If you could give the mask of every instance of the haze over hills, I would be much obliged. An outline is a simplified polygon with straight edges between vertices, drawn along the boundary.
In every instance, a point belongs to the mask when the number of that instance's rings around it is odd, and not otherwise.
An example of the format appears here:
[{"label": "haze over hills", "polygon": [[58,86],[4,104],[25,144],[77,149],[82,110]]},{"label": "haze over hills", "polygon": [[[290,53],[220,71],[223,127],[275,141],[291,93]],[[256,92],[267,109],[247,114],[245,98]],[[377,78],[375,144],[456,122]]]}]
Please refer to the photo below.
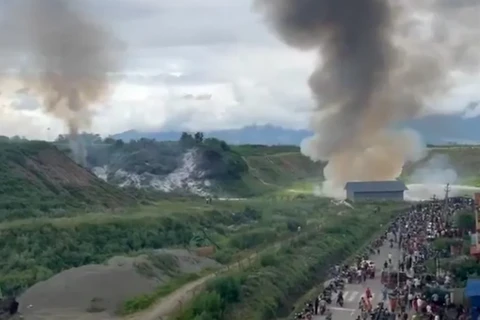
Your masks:
[{"label": "haze over hills", "polygon": [[[476,144],[480,142],[480,119],[478,116],[472,117],[466,117],[463,115],[456,114],[454,115],[433,115],[399,124],[399,127],[411,128],[420,133],[426,142],[432,144],[445,144],[449,143],[468,144]],[[253,144],[276,145],[300,145],[301,141],[312,134],[309,130],[302,130],[288,129],[272,125],[253,125],[237,129],[215,130],[204,133],[206,137],[214,137],[225,141],[230,144]],[[114,135],[113,138],[128,141],[143,138],[154,139],[160,141],[175,141],[179,139],[181,135],[181,131],[166,131],[144,132],[133,130]]]},{"label": "haze over hills", "polygon": [[[270,125],[254,125],[236,129],[216,130],[204,132],[205,137],[214,137],[225,141],[230,144],[253,144],[276,145],[299,145],[304,138],[310,136],[311,132],[307,130],[300,130],[286,129],[278,126]],[[113,138],[127,141],[132,140],[136,140],[143,138],[154,139],[160,141],[172,141],[179,140],[182,131],[169,131],[143,132],[134,130],[130,130],[113,136]]]}]

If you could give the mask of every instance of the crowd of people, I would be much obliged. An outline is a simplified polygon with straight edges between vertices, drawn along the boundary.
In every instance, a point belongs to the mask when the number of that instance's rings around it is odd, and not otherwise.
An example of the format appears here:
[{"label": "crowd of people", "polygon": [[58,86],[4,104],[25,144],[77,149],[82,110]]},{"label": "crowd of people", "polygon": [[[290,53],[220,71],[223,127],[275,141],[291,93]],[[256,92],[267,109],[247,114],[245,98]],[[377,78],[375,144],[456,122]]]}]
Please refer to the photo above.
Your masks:
[{"label": "crowd of people", "polygon": [[[376,266],[368,260],[369,256],[380,253],[380,247],[387,242],[390,248],[400,250],[398,256],[393,257],[391,253],[381,267],[382,301],[378,304],[373,306],[371,289],[367,288],[358,305],[359,309],[357,319],[393,319],[420,319],[439,320],[462,319],[468,317],[465,308],[460,305],[454,305],[448,290],[452,284],[454,278],[449,272],[428,274],[425,262],[436,258],[438,254],[430,243],[440,237],[462,237],[461,231],[454,227],[454,216],[457,211],[472,207],[472,198],[458,198],[450,198],[448,202],[436,200],[414,204],[411,208],[397,218],[389,227],[386,233],[371,243],[370,247],[357,258],[353,266],[336,266],[333,271],[334,275],[332,281],[324,289],[322,294],[313,302],[306,305],[304,312],[296,315],[296,319],[311,319],[315,314],[325,315],[327,320],[334,316],[328,306],[331,302],[343,307],[343,289],[346,283],[361,283],[376,276],[375,272]],[[336,301],[332,301],[332,292],[337,292]]]},{"label": "crowd of people", "polygon": [[[434,320],[455,319],[461,319],[467,316],[465,308],[460,305],[453,305],[449,289],[452,284],[453,278],[450,272],[429,274],[425,265],[427,260],[435,260],[438,254],[431,245],[432,241],[440,237],[450,237],[461,236],[461,232],[454,225],[454,215],[459,210],[472,207],[473,200],[469,198],[451,198],[448,202],[442,201],[435,201],[418,203],[393,223],[389,230],[389,239],[392,247],[397,245],[400,250],[399,262],[385,261],[382,280],[384,287],[382,291],[383,295],[383,301],[376,309],[368,310],[366,315],[363,311],[359,318],[367,319],[369,314],[374,319],[393,319],[397,317],[401,319],[417,318]],[[388,299],[388,305],[384,304]],[[396,267],[392,263],[396,263]]]},{"label": "crowd of people", "polygon": [[[365,282],[367,278],[375,278],[375,265],[372,261],[368,260],[369,256],[376,253],[379,253],[379,249],[383,244],[386,238],[386,234],[371,242],[369,246],[361,253],[356,256],[354,264],[350,266],[347,264],[341,266],[337,265],[331,270],[330,274],[332,278],[328,285],[325,286],[321,294],[312,303],[307,303],[303,311],[295,315],[295,319],[305,319],[309,320],[313,318],[313,315],[324,315],[326,320],[331,320],[333,316],[332,312],[327,306],[333,303],[342,308],[344,303],[343,294],[344,287],[348,283],[358,283]],[[334,293],[336,294],[334,300],[333,297]]]}]

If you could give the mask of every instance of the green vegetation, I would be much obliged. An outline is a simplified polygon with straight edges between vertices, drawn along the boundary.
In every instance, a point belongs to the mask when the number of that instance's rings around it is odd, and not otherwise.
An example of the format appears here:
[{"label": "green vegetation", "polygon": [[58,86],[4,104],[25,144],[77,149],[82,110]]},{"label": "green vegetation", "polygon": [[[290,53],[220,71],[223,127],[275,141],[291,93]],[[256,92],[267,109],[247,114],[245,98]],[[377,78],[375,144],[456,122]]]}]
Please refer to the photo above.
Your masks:
[{"label": "green vegetation", "polygon": [[427,157],[416,163],[407,165],[404,169],[403,176],[408,177],[416,170],[414,169],[425,167],[430,159],[440,156],[446,159],[448,167],[454,168],[460,180],[455,183],[480,187],[480,167],[478,164],[478,160],[480,156],[480,146],[471,146],[449,145],[447,146],[429,146]]},{"label": "green vegetation", "polygon": [[133,196],[100,180],[77,165],[52,145],[46,142],[36,141],[17,141],[2,139],[0,143],[0,221],[36,217],[47,217],[65,216],[92,211],[114,209],[133,204],[137,201]]},{"label": "green vegetation", "polygon": [[287,202],[253,199],[247,202],[239,201],[222,202],[218,201],[209,206],[201,199],[189,198],[181,198],[175,201],[161,201],[156,204],[113,214],[89,214],[73,217],[18,220],[0,224],[0,286],[4,292],[18,292],[65,269],[93,263],[101,263],[112,256],[121,255],[135,255],[150,249],[174,247],[185,248],[196,246],[193,241],[198,235],[206,234],[209,239],[205,239],[204,244],[211,240],[220,246],[214,257],[223,263],[228,263],[240,258],[251,250],[255,250],[278,240],[282,240],[296,233],[299,226],[307,228],[307,224],[320,224],[338,211],[328,200],[308,199],[291,200]]},{"label": "green vegetation", "polygon": [[[85,135],[83,139],[87,145],[88,154],[87,161],[90,168],[99,167],[106,168],[108,181],[115,184],[122,183],[123,176],[116,175],[118,170],[143,176],[142,184],[146,186],[153,177],[166,177],[182,166],[186,155],[193,151],[196,168],[192,178],[199,178],[212,182],[209,188],[213,193],[241,197],[249,197],[278,190],[289,186],[294,182],[315,176],[321,176],[320,165],[314,163],[300,153],[299,148],[294,146],[275,146],[247,145],[231,146],[223,141],[213,138],[204,138],[201,132],[193,134],[183,133],[179,141],[157,141],[150,139],[143,139],[126,142],[109,138],[103,139],[97,135]],[[55,143],[60,148],[69,153],[68,137],[60,136]]]},{"label": "green vegetation", "polygon": [[262,145],[237,145],[232,147],[235,151],[242,155],[246,157],[253,156],[277,155],[279,154],[292,153],[299,154],[301,149],[297,146],[281,145],[270,146]]},{"label": "green vegetation", "polygon": [[193,300],[188,308],[175,318],[179,320],[206,319],[216,320],[231,319],[250,319],[259,320],[288,315],[294,302],[315,284],[320,282],[325,275],[326,270],[335,262],[339,262],[353,253],[377,231],[380,224],[385,224],[395,216],[398,211],[391,208],[383,209],[381,214],[374,214],[374,205],[365,205],[360,209],[355,210],[346,214],[330,218],[322,228],[320,232],[317,230],[305,233],[296,239],[282,246],[278,252],[262,255],[260,259],[248,269],[231,272],[230,274],[213,280],[209,282],[205,292]]},{"label": "green vegetation", "polygon": [[166,283],[166,285],[159,286],[157,290],[152,293],[139,296],[126,301],[119,312],[119,314],[124,315],[129,315],[148,308],[154,304],[159,299],[168,295],[184,285],[199,279],[203,274],[192,273],[194,274],[185,274],[177,277]]},{"label": "green vegetation", "polygon": [[[194,249],[209,246],[218,248],[212,257],[222,264],[230,264],[255,253],[262,252],[247,270],[236,270],[209,283],[206,292],[192,302],[187,311],[179,316],[180,320],[267,319],[275,315],[287,315],[294,301],[310,289],[311,284],[320,281],[329,265],[350,255],[374,234],[381,224],[385,224],[395,215],[396,205],[380,204],[383,214],[373,214],[375,204],[358,204],[352,209],[310,196],[313,192],[312,181],[322,176],[322,164],[313,162],[301,155],[299,149],[293,146],[231,146],[217,139],[204,139],[202,133],[186,134],[179,141],[161,142],[146,139],[124,142],[92,135],[87,140],[89,167],[108,167],[108,182],[119,183],[117,170],[164,177],[176,171],[187,153],[194,149],[200,178],[212,181],[211,190],[217,194],[251,198],[240,201],[215,201],[208,205],[204,199],[177,193],[148,195],[142,192],[116,188],[102,181],[75,163],[58,149],[68,151],[67,137],[60,137],[54,145],[44,142],[0,139],[0,174],[2,181],[0,192],[0,287],[5,294],[16,293],[63,270],[87,264],[102,263],[113,256],[122,255],[136,256],[160,248],[183,248]],[[139,272],[153,276],[152,268],[162,269],[172,280],[151,293],[126,301],[121,312],[127,314],[146,308],[188,282],[198,279],[204,273],[184,275],[174,270],[176,262],[167,257],[150,256],[151,265],[139,265]],[[433,148],[429,157],[445,153],[461,176],[480,181],[475,159],[480,155],[480,148]],[[472,214],[459,213],[456,224],[466,231],[472,228]],[[405,167],[407,176],[423,164],[425,162]],[[437,243],[447,248],[449,243]],[[469,266],[464,273],[473,272]]]},{"label": "green vegetation", "polygon": [[475,215],[473,211],[474,210],[465,210],[457,213],[456,213],[454,222],[456,227],[460,229],[464,234],[466,234],[470,231],[474,231],[476,226]]},{"label": "green vegetation", "polygon": [[[241,155],[223,141],[213,138],[204,139],[202,133],[192,134],[184,133],[179,141],[160,142],[150,139],[143,139],[126,142],[109,138],[103,139],[98,136],[87,136],[88,163],[89,167],[109,167],[108,182],[118,182],[114,172],[121,170],[139,175],[147,173],[152,175],[163,176],[170,174],[176,170],[187,152],[195,149],[195,162],[198,171],[202,173],[202,179],[210,179],[218,182],[222,185],[228,185],[230,181],[241,180],[242,175],[247,172],[248,168]],[[60,136],[55,143],[64,150],[68,152],[68,137]]]}]

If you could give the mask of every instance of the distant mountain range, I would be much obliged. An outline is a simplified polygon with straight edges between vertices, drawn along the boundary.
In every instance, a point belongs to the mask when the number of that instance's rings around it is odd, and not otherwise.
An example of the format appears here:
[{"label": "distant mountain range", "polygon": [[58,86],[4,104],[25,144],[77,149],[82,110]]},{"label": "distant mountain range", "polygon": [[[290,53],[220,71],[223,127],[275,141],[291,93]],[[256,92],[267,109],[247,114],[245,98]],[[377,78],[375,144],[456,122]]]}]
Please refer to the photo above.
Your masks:
[{"label": "distant mountain range", "polygon": [[[225,141],[230,144],[253,144],[276,145],[299,145],[304,138],[310,136],[311,132],[307,130],[293,130],[271,125],[254,125],[252,126],[248,126],[238,129],[216,130],[214,131],[204,132],[204,137],[214,137]],[[162,141],[179,140],[182,132],[170,131],[146,132],[142,132],[134,130],[131,130],[112,136],[116,139],[121,139],[126,141],[131,140],[136,140],[142,138],[147,138]]]},{"label": "distant mountain range", "polygon": [[[432,144],[446,144],[450,143],[467,144],[476,144],[480,143],[480,117],[465,118],[463,115],[433,115],[427,117],[398,124],[398,128],[412,128],[421,134],[426,142]],[[271,125],[254,125],[236,129],[220,130],[204,132],[205,137],[214,137],[225,141],[231,144],[253,144],[276,145],[299,145],[303,139],[311,135],[311,131],[288,129]],[[170,131],[142,132],[134,130],[130,130],[113,136],[113,138],[120,139],[127,141],[143,138],[147,138],[162,141],[178,140],[182,132]]]}]

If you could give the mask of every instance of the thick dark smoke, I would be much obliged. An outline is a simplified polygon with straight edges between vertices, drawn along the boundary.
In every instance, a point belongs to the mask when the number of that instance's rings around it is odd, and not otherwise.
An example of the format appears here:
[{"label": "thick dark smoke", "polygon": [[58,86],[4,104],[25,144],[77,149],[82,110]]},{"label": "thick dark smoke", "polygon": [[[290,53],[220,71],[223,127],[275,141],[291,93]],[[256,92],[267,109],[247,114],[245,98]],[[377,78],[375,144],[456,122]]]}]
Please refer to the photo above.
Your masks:
[{"label": "thick dark smoke", "polygon": [[471,71],[478,66],[478,53],[471,50],[472,46],[478,46],[479,32],[474,16],[479,16],[479,2],[464,9],[450,6],[445,0],[326,0],[256,0],[257,7],[286,44],[302,50],[319,50],[319,64],[308,81],[318,106],[311,116],[311,126],[316,134],[302,143],[302,151],[314,160],[328,161],[324,174],[328,191],[341,190],[347,181],[393,179],[399,176],[405,162],[416,160],[422,156],[422,143],[414,132],[390,130],[392,124],[418,115],[427,104],[432,103],[452,87],[451,71],[464,68]]},{"label": "thick dark smoke", "polygon": [[109,92],[109,82],[108,73],[116,70],[118,63],[118,44],[109,32],[85,10],[86,2],[74,0],[17,0],[9,8],[8,14],[11,25],[16,25],[22,51],[27,52],[27,56],[33,70],[20,79],[31,94],[40,97],[47,112],[63,120],[69,130],[74,153],[78,162],[85,164],[85,150],[79,136],[80,130],[88,129],[91,124],[93,114],[93,108],[103,100]]}]

